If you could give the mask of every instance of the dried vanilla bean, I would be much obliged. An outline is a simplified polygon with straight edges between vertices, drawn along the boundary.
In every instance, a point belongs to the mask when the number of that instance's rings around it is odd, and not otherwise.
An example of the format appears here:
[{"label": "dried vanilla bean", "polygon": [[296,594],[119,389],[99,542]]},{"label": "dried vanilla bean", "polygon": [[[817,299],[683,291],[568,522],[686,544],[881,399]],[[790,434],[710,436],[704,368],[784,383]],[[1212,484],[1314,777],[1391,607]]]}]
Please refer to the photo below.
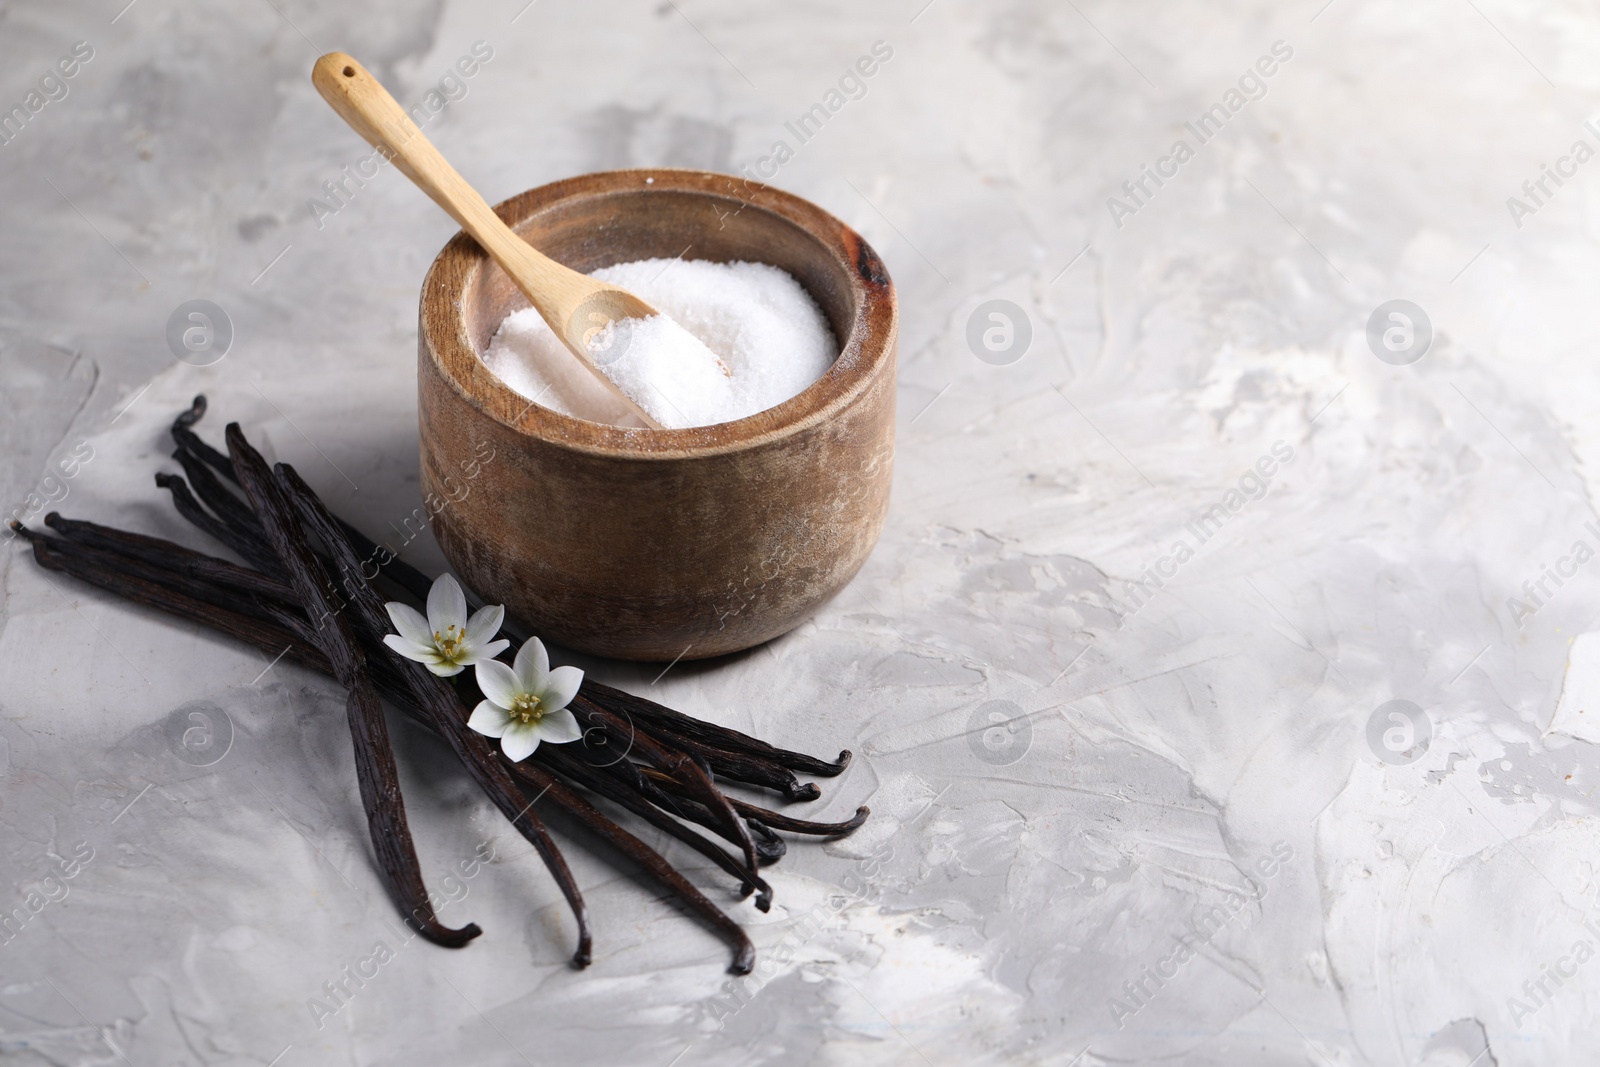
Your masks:
[{"label": "dried vanilla bean", "polygon": [[169,490],[175,507],[182,517],[259,569],[270,571],[278,564],[269,546],[252,536],[235,530],[203,508],[191,493],[185,480],[179,476],[158,472],[155,476],[156,486]]},{"label": "dried vanilla bean", "polygon": [[253,505],[265,533],[306,610],[315,623],[320,649],[327,657],[338,680],[347,690],[347,717],[355,754],[358,780],[375,852],[408,923],[431,941],[456,948],[482,932],[475,923],[454,931],[439,922],[430,903],[406,818],[385,718],[369,674],[361,647],[329,597],[329,579],[308,543],[296,516],[264,461],[244,439],[236,423],[227,428],[230,454],[241,485]]},{"label": "dried vanilla bean", "polygon": [[[673,781],[679,787],[677,796],[670,795],[661,789],[652,778],[645,775],[655,768],[637,765],[625,759],[605,764],[603,770],[658,808],[684,820],[701,826],[733,844],[742,844],[741,840],[729,834],[724,821],[715,815],[697,798],[699,794],[685,786],[674,776],[662,774],[663,778]],[[759,865],[766,866],[776,862],[785,854],[787,847],[782,840],[757,830],[746,821],[746,826],[750,829]]]},{"label": "dried vanilla bean", "polygon": [[833,822],[823,822],[796,818],[751,804],[736,798],[729,799],[737,812],[748,819],[756,821],[770,829],[822,837],[840,837],[847,836],[862,826],[871,813],[870,807],[861,805],[850,819]]},{"label": "dried vanilla bean", "polygon": [[820,798],[820,789],[813,783],[802,783],[786,768],[754,757],[713,748],[681,737],[673,737],[680,748],[706,764],[717,778],[768,788],[782,793],[786,801],[810,801]]},{"label": "dried vanilla bean", "polygon": [[[620,786],[673,816],[697,824],[740,848],[747,860],[753,855],[755,864],[750,873],[781,858],[788,846],[772,834],[757,838],[746,825],[741,825],[724,795],[711,782],[709,768],[673,749],[670,741],[662,746],[635,730],[632,722],[594,718],[604,712],[574,704],[574,715],[589,716],[589,728],[575,751],[580,754],[580,766],[600,770],[603,779],[615,779]],[[681,801],[667,795],[640,774],[641,767],[624,757],[636,746],[647,759],[653,754],[658,762],[676,767],[693,766],[692,784],[682,785],[683,796],[698,798],[694,801]],[[596,729],[606,737],[607,754],[620,750],[624,755],[601,762],[587,758]],[[770,900],[769,892],[759,898],[762,906]],[[481,696],[474,685],[472,702]],[[715,799],[713,804],[706,804],[707,795]],[[510,658],[509,649],[501,658]]]},{"label": "dried vanilla bean", "polygon": [[[350,523],[330,513],[332,519],[363,560],[369,561],[398,586],[425,603],[432,581],[418,569],[397,557],[393,551],[376,544]],[[171,434],[180,451],[237,484],[237,479],[231,460],[204,442],[191,428],[207,411],[207,402],[204,394],[195,396],[190,408],[179,414],[171,428]],[[202,489],[201,483],[196,481],[195,488],[209,504],[210,498]],[[226,494],[227,490],[218,481],[214,486],[217,493]],[[191,464],[185,463],[186,472]]]},{"label": "dried vanilla bean", "polygon": [[[659,853],[541,768],[550,764],[549,755],[559,746],[544,746],[526,761],[507,765],[510,774],[532,792],[532,802],[545,797],[572,816],[582,826],[638,864],[684,904],[689,911],[704,918],[732,944],[735,955],[728,968],[732,974],[749,974],[754,962],[754,948],[741,927],[678,872]],[[391,666],[379,672],[380,689],[422,727],[442,737],[441,728],[420,708],[408,686]],[[736,877],[743,877],[736,860],[728,856]]]},{"label": "dried vanilla bean", "polygon": [[701,767],[687,754],[658,743],[646,731],[625,729],[626,721],[584,697],[580,691],[569,706],[581,724],[602,728],[615,743],[628,743],[631,750],[659,769],[674,775],[690,789],[695,797],[703,802],[740,845],[748,868],[754,872],[758,865],[755,847],[749,831]]},{"label": "dried vanilla bean", "polygon": [[[796,818],[749,803],[731,796],[730,802],[739,814],[749,820],[755,820],[771,829],[823,837],[847,836],[863,825],[870,814],[870,807],[860,806],[850,819],[836,822],[821,822]],[[642,773],[667,792],[687,797],[687,790],[671,776],[649,768],[642,768]]]},{"label": "dried vanilla bean", "polygon": [[223,588],[209,581],[159,566],[141,558],[127,556],[93,545],[61,538],[56,549],[66,554],[117,569],[132,578],[137,578],[238,613],[257,618],[273,618],[257,599],[233,589]]},{"label": "dried vanilla bean", "polygon": [[[379,691],[417,721],[443,736],[503,812],[517,824],[525,809],[544,797],[645,869],[692,911],[703,916],[735,944],[734,972],[748,971],[754,951],[738,926],[656,853],[570,788],[563,778],[609,799],[708,856],[765,906],[771,892],[754,865],[774,862],[787,846],[773,829],[826,837],[852,832],[868,814],[864,807],[849,821],[825,823],[794,819],[724,795],[710,779],[718,778],[774,788],[793,799],[817,795],[789,772],[837,775],[850,754],[833,763],[792,752],[586,679],[572,709],[592,730],[601,730],[618,760],[607,766],[585,759],[586,745],[544,745],[520,765],[504,760],[496,747],[466,727],[460,687],[470,688],[470,675],[451,683],[394,654],[381,643],[390,627],[369,575],[380,575],[419,601],[425,601],[432,581],[325,509],[286,466],[269,473],[304,525],[299,535],[315,564],[323,600],[315,603],[285,581],[284,561],[268,546],[253,494],[242,500],[218,476],[237,482],[239,463],[206,445],[191,429],[206,408],[199,397],[173,424],[172,433],[186,477],[162,476],[183,516],[260,569],[253,570],[164,541],[52,516],[47,520],[65,539],[28,534],[40,565],[72,575],[139,603],[199,621],[263,650],[338,677],[345,676],[321,649],[328,635],[315,629],[343,610],[368,676],[367,699]],[[534,818],[517,827],[541,851],[579,920],[578,963],[585,962],[591,949],[581,896],[552,840],[543,849]],[[695,829],[699,827],[740,847],[743,861]],[[352,612],[331,589],[334,575],[342,579],[341,593],[357,606]],[[308,529],[324,544],[320,554],[304,539]],[[248,443],[230,427],[229,447]]]},{"label": "dried vanilla bean", "polygon": [[661,729],[660,719],[634,717],[635,706],[590,696],[590,690],[580,689],[581,693],[597,705],[625,718],[637,731],[643,731],[664,744],[688,755],[705,774],[728,780],[769,788],[782,793],[787,801],[810,801],[820,797],[820,790],[812,783],[801,784],[793,773],[779,764],[756,757],[709,746],[680,734]]},{"label": "dried vanilla bean", "polygon": [[[522,763],[506,763],[510,774],[534,794],[531,803],[545,797],[564,810],[588,830],[638,864],[684,904],[692,912],[704,918],[730,941],[734,949],[734,957],[728,968],[732,974],[748,974],[753,966],[754,949],[741,927],[680,874],[654,849],[601,812],[579,795],[542,769],[546,757],[558,746],[541,746],[541,750]],[[380,688],[421,727],[442,736],[441,729],[417,703],[413,694],[390,661],[379,673]]]},{"label": "dried vanilla bean", "polygon": [[[506,763],[510,774],[534,794],[531,803],[545,797],[564,810],[585,828],[638,864],[684,904],[692,912],[701,916],[726,937],[734,949],[734,957],[729,967],[731,974],[748,974],[754,965],[754,948],[741,927],[679,873],[654,849],[611,819],[542,768],[555,746],[541,746],[541,750],[522,763]],[[380,685],[384,692],[416,722],[437,735],[441,735],[441,729],[417,703],[408,686],[390,664],[380,674]]]},{"label": "dried vanilla bean", "polygon": [[703,721],[645,698],[595,682],[588,685],[585,693],[592,699],[638,720],[648,722],[663,730],[709,747],[742,754],[767,761],[797,772],[822,777],[833,777],[842,773],[849,765],[851,754],[848,750],[841,751],[836,761],[824,761],[803,753],[782,749],[736,730]]},{"label": "dried vanilla bean", "polygon": [[[586,967],[592,958],[592,940],[583,897],[560,851],[530,804],[521,805],[517,788],[485,737],[465,727],[466,714],[451,684],[412,660],[397,658],[396,665],[418,704],[438,724],[438,729],[479,785],[537,850],[567,900],[579,927],[579,946],[572,960],[577,967]],[[295,511],[317,533],[333,556],[335,567],[344,574],[343,586],[354,621],[380,640],[390,625],[380,599],[362,576],[359,560],[331,514],[291,467],[278,464],[273,487],[286,493]],[[242,477],[247,472],[240,468],[241,454],[254,453],[234,423],[226,431],[236,470]]]},{"label": "dried vanilla bean", "polygon": [[[320,653],[298,641],[290,631],[242,617],[208,602],[193,600],[149,583],[131,580],[110,567],[95,572],[96,564],[66,565],[60,553],[49,548],[51,540],[34,535],[36,556],[44,566],[63,571],[141,603],[161,608],[185,619],[198,619],[271,655],[289,650],[289,657],[328,674],[333,668]],[[753,949],[740,928],[663,860],[656,852],[570,792],[557,787],[547,793],[551,800],[572,813],[585,825],[647,869],[694,912],[706,918],[732,941],[737,952],[730,968],[735,973],[748,973],[753,961]],[[382,688],[408,712],[433,729],[410,700],[403,683],[392,677],[392,672],[385,669]],[[542,789],[550,780],[531,767],[512,767],[513,774]],[[735,861],[726,857],[737,878],[743,876]]]},{"label": "dried vanilla bean", "polygon": [[70,543],[61,538],[49,538],[14,522],[13,528],[32,543],[36,561],[45,569],[64,573],[135,603],[165,611],[180,618],[200,622],[226,635],[254,646],[269,655],[285,653],[297,661],[331,674],[331,667],[319,650],[305,646],[288,630],[274,622],[252,617],[172,589],[166,585],[131,576],[123,569],[73,551]]},{"label": "dried vanilla bean", "polygon": [[254,570],[186,548],[166,540],[128,532],[86,521],[67,519],[51,511],[44,518],[44,523],[68,541],[100,548],[130,558],[144,561],[177,573],[222,584],[236,590],[267,596],[277,600],[293,602],[294,591],[284,583]]},{"label": "dried vanilla bean", "polygon": [[424,604],[433,581],[415,567],[401,559],[391,550],[372,541],[354,526],[330,513],[331,517],[355,552],[363,561],[369,562],[398,587],[409,593]]},{"label": "dried vanilla bean", "polygon": [[171,454],[183,468],[185,476],[196,497],[220,520],[240,534],[258,539],[265,545],[266,536],[260,522],[246,501],[225,487],[210,467],[196,457],[187,449],[180,447]]},{"label": "dried vanilla bean", "polygon": [[176,444],[231,481],[238,483],[231,459],[199,438],[192,430],[193,425],[203,417],[208,407],[207,398],[202,394],[194,396],[190,407],[175,417],[170,432]]},{"label": "dried vanilla bean", "polygon": [[691,908],[707,919],[733,943],[735,954],[729,968],[732,973],[742,975],[750,973],[754,963],[754,947],[742,929],[646,844],[614,822],[575,792],[567,788],[556,778],[525,762],[513,765],[513,773],[566,810],[585,826],[641,865]]},{"label": "dried vanilla bean", "polygon": [[771,887],[757,874],[744,867],[735,857],[675,819],[644,798],[617,782],[611,781],[598,769],[564,750],[567,746],[551,746],[553,751],[545,752],[542,745],[536,754],[541,761],[569,779],[618,804],[702,854],[740,881],[742,897],[755,892],[757,908],[764,912],[771,910]]},{"label": "dried vanilla bean", "polygon": [[[198,620],[271,656],[286,653],[287,658],[330,676],[334,670],[322,653],[287,628],[279,628],[141,579],[131,579],[119,568],[81,554],[73,557],[70,541],[42,536],[15,522],[12,526],[33,544],[36,561],[47,569],[66,574],[137,603],[160,609],[185,620]],[[735,957],[729,969],[738,975],[750,972],[755,950],[740,927],[673,868],[656,851],[537,768],[514,765],[511,773],[546,795],[603,840],[640,865],[694,913],[704,917],[734,945]],[[437,732],[395,672],[382,664],[377,677],[380,689],[420,725]],[[302,617],[296,623],[300,629],[308,628]],[[163,542],[180,553],[188,550]]]}]

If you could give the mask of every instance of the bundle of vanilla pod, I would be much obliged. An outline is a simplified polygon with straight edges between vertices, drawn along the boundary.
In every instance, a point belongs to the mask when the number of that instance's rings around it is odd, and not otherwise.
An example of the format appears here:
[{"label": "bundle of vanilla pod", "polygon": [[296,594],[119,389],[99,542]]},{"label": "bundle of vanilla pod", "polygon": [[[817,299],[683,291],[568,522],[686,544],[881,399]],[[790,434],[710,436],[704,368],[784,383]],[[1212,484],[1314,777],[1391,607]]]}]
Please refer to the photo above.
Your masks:
[{"label": "bundle of vanilla pod", "polygon": [[[814,800],[821,792],[795,773],[831,777],[844,771],[849,752],[830,762],[787,750],[585,678],[568,705],[583,734],[569,743],[543,743],[517,761],[468,723],[470,709],[484,698],[468,672],[445,677],[384,643],[394,630],[386,603],[425,605],[434,582],[396,557],[373,568],[380,555],[371,541],[329,511],[288,464],[269,466],[234,423],[226,428],[226,455],[205,443],[193,430],[206,408],[203,395],[173,423],[174,456],[184,473],[156,475],[182,516],[233,554],[233,559],[201,553],[165,540],[52,514],[44,518],[49,534],[11,523],[29,541],[38,564],[144,605],[203,623],[240,641],[331,675],[343,689],[359,784],[378,867],[407,924],[434,943],[457,948],[482,932],[475,923],[451,930],[435,916],[410,834],[381,700],[386,700],[446,741],[470,775],[539,854],[571,907],[577,925],[576,967],[591,960],[590,926],[582,894],[539,812],[552,805],[662,885],[686,908],[714,927],[734,947],[730,971],[747,974],[754,962],[754,948],[737,923],[621,822],[623,812],[670,835],[713,861],[765,912],[773,894],[759,871],[786,853],[782,832],[821,837],[849,835],[868,817],[864,806],[845,822],[823,823],[794,818],[724,794],[718,781],[771,790],[788,802]],[[522,645],[522,636],[505,626],[508,647]]]}]

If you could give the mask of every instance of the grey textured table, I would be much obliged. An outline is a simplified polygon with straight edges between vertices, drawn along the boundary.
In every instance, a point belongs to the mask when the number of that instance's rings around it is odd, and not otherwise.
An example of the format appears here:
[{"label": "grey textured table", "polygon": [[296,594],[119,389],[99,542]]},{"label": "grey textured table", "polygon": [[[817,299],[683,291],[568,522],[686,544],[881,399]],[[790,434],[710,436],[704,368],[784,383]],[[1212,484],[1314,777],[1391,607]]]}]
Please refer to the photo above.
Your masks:
[{"label": "grey textured table", "polygon": [[[1600,763],[1578,706],[1552,729],[1572,639],[1598,625],[1590,493],[1600,456],[1594,352],[1596,12],[1577,4],[1331,2],[744,4],[399,0],[388,3],[35,1],[0,5],[2,394],[0,473],[8,512],[63,512],[191,540],[150,481],[169,462],[163,428],[197,391],[210,395],[209,435],[236,419],[359,524],[382,531],[417,507],[414,323],[419,278],[454,226],[388,169],[360,181],[363,147],[314,94],[307,73],[318,52],[345,48],[430,118],[425,130],[492,200],[580,171],[646,164],[745,170],[814,200],[866,234],[891,266],[903,315],[894,506],[882,542],[858,580],[796,632],[727,663],[675,666],[649,690],[682,709],[809,750],[858,752],[821,812],[876,811],[855,839],[797,847],[771,872],[778,905],[762,916],[682,850],[668,852],[749,927],[765,961],[750,982],[733,982],[715,937],[577,843],[569,851],[596,921],[594,967],[570,971],[571,922],[537,862],[430,738],[397,728],[402,773],[425,870],[439,878],[469,862],[443,915],[487,931],[462,952],[397,942],[366,840],[339,695],[332,683],[38,570],[14,544],[5,553],[0,695],[0,1061],[30,1064],[839,1063],[1588,1064],[1600,1043],[1600,838],[1592,798]],[[232,344],[174,358],[167,320],[190,299],[224,309]],[[588,663],[599,678],[646,690],[660,668]],[[406,555],[428,570],[443,564],[426,535]],[[848,77],[881,41],[871,78]]]}]

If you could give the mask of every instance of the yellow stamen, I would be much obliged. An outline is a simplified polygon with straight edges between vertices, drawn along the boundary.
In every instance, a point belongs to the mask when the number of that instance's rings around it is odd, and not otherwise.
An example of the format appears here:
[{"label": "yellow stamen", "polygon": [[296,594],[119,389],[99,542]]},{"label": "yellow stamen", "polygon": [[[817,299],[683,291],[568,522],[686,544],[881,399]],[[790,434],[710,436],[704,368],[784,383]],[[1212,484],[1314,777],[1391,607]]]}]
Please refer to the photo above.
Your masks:
[{"label": "yellow stamen", "polygon": [[524,693],[514,698],[512,706],[509,710],[512,718],[523,724],[536,724],[541,721],[545,713],[542,702],[538,696]]},{"label": "yellow stamen", "polygon": [[434,642],[440,653],[445,659],[453,662],[462,654],[466,636],[465,628],[452,624],[447,626],[443,634],[436,630],[433,634]]}]

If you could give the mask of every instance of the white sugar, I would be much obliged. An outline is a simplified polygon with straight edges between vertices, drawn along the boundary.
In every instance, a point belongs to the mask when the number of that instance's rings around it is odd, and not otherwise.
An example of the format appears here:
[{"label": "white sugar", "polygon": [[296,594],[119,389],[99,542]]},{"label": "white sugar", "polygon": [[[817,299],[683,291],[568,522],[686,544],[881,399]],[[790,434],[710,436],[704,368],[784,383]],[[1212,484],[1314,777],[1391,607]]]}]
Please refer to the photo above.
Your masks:
[{"label": "white sugar", "polygon": [[733,392],[730,373],[709,347],[666,314],[640,319],[624,319],[607,326],[590,339],[588,350],[608,377],[663,427],[691,427],[726,421]]},{"label": "white sugar", "polygon": [[[839,352],[833,335],[815,302],[793,277],[778,268],[761,263],[652,259],[619,264],[593,272],[595,277],[632,291],[663,314],[642,320],[624,320],[590,338],[590,348],[608,376],[664,427],[702,426],[742,418],[789,400],[825,373]],[[570,354],[534,309],[526,308],[506,316],[482,358],[487,367],[515,392],[552,410],[597,422],[636,427],[642,423],[634,413]]]}]

